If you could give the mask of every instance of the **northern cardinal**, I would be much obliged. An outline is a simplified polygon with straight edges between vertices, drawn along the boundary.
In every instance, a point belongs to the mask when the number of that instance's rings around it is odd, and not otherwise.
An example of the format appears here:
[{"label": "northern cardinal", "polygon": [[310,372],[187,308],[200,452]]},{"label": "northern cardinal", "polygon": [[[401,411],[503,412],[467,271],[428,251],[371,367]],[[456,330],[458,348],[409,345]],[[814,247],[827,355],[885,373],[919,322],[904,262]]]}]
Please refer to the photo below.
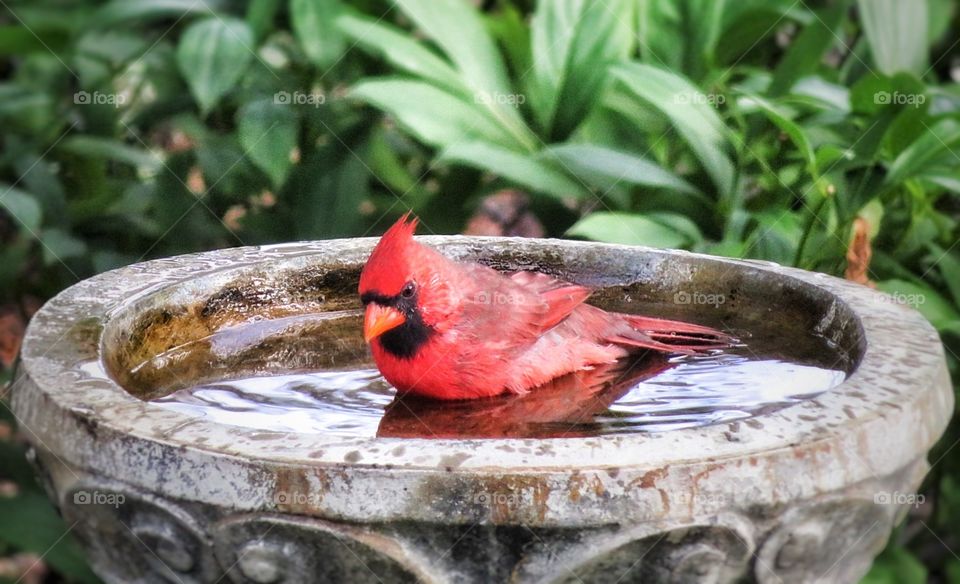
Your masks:
[{"label": "northern cardinal", "polygon": [[645,349],[666,353],[693,353],[728,347],[735,339],[713,328],[669,320],[609,312],[584,303],[592,290],[539,273],[524,271],[506,275],[481,264],[457,262],[412,239],[418,221],[406,215],[400,218],[377,243],[360,276],[359,293],[365,308],[364,337],[383,376],[401,393],[447,400],[483,398],[508,392],[522,394],[564,374],[614,362],[630,354]]}]

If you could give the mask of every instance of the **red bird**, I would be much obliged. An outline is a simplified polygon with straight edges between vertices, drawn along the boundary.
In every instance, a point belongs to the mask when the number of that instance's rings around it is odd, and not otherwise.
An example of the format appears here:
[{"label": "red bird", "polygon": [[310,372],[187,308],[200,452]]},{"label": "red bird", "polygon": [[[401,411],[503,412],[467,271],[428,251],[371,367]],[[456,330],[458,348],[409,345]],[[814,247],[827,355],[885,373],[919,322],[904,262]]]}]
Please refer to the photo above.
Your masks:
[{"label": "red bird", "polygon": [[668,353],[694,353],[730,346],[735,339],[712,328],[675,321],[608,312],[583,302],[592,294],[589,289],[536,272],[519,272],[507,276],[481,264],[457,262],[412,239],[418,220],[408,220],[409,212],[390,228],[378,242],[360,276],[359,293],[365,308],[364,334],[380,372],[400,392],[447,400],[483,398],[508,392],[522,394],[564,374],[614,362],[643,348]]}]

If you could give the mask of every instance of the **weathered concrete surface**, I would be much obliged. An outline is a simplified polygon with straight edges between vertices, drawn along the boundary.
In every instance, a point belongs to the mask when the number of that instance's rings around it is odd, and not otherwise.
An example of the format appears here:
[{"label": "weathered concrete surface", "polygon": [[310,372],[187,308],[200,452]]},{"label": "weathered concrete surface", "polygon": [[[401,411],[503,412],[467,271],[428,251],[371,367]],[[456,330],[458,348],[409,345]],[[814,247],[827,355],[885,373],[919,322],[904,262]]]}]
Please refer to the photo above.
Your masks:
[{"label": "weathered concrete surface", "polygon": [[95,569],[109,582],[215,582],[225,574],[234,582],[414,581],[437,582],[596,582],[665,581],[854,582],[866,570],[927,470],[926,453],[944,430],[954,406],[939,338],[921,316],[886,296],[841,280],[760,262],[727,260],[688,253],[586,243],[453,237],[426,239],[453,256],[475,258],[503,269],[538,269],[605,290],[600,297],[627,293],[637,301],[662,303],[668,316],[676,292],[723,293],[727,300],[710,318],[743,311],[819,331],[833,341],[851,377],[816,399],[743,421],[664,433],[528,440],[356,439],[268,432],[216,424],[153,406],[129,395],[117,381],[149,395],[161,381],[234,371],[270,373],[275,367],[323,367],[325,350],[266,348],[254,355],[207,347],[205,361],[180,360],[136,367],[161,351],[189,343],[205,344],[224,327],[266,314],[283,317],[356,308],[356,301],[346,296],[375,240],[366,239],[227,250],[137,264],[79,283],[48,303],[34,318],[24,342],[12,403],[52,495],[91,553]]}]

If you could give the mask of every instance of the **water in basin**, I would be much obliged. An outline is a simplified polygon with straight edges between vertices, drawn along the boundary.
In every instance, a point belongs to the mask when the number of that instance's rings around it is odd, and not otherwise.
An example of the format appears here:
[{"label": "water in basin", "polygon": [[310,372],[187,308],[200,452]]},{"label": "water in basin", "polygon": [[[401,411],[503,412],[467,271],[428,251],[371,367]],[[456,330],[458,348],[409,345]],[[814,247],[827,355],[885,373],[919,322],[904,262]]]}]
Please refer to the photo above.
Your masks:
[{"label": "water in basin", "polygon": [[[647,353],[611,369],[568,376],[524,396],[508,396],[463,402],[443,402],[397,397],[395,390],[381,378],[359,338],[361,316],[357,310],[333,314],[248,322],[196,341],[214,354],[240,351],[245,344],[270,342],[270,336],[282,333],[297,340],[299,353],[309,349],[309,335],[337,334],[341,342],[323,345],[331,356],[320,368],[253,367],[242,375],[221,374],[193,383],[178,383],[181,387],[151,400],[156,406],[221,423],[265,430],[357,437],[484,438],[577,437],[636,432],[661,432],[745,419],[812,398],[842,382],[851,366],[827,340],[807,331],[785,330],[782,322],[756,314],[738,321],[725,318],[723,325],[744,340],[741,346],[707,355],[664,357]],[[195,349],[184,345],[152,358],[151,364],[173,363]],[[337,322],[326,334],[318,324],[325,319]]]}]

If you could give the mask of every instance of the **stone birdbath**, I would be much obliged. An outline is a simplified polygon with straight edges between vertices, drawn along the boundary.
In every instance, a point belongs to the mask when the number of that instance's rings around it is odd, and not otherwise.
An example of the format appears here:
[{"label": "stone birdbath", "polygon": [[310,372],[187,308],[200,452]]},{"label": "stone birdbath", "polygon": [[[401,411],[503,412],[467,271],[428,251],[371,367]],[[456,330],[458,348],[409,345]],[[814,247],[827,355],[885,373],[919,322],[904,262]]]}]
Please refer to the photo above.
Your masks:
[{"label": "stone birdbath", "polygon": [[[205,380],[320,370],[367,357],[359,337],[355,291],[359,272],[375,241],[363,239],[232,249],[136,264],[78,283],[49,302],[34,316],[24,342],[11,403],[50,496],[86,550],[95,571],[108,583],[511,582],[857,582],[911,505],[929,465],[925,456],[945,429],[954,404],[939,337],[918,313],[873,290],[834,278],[762,262],[731,260],[675,251],[565,241],[432,237],[423,239],[453,257],[474,259],[504,270],[537,269],[598,289],[597,304],[616,302],[713,325],[736,317],[743,328],[775,321],[784,335],[816,333],[830,344],[847,378],[826,392],[738,419],[666,431],[542,437],[354,436],[247,428],[163,407],[148,398]],[[724,304],[676,303],[679,294],[723,294]],[[235,333],[251,322],[263,323],[257,334]],[[297,318],[322,314],[347,316],[316,322]]]}]

